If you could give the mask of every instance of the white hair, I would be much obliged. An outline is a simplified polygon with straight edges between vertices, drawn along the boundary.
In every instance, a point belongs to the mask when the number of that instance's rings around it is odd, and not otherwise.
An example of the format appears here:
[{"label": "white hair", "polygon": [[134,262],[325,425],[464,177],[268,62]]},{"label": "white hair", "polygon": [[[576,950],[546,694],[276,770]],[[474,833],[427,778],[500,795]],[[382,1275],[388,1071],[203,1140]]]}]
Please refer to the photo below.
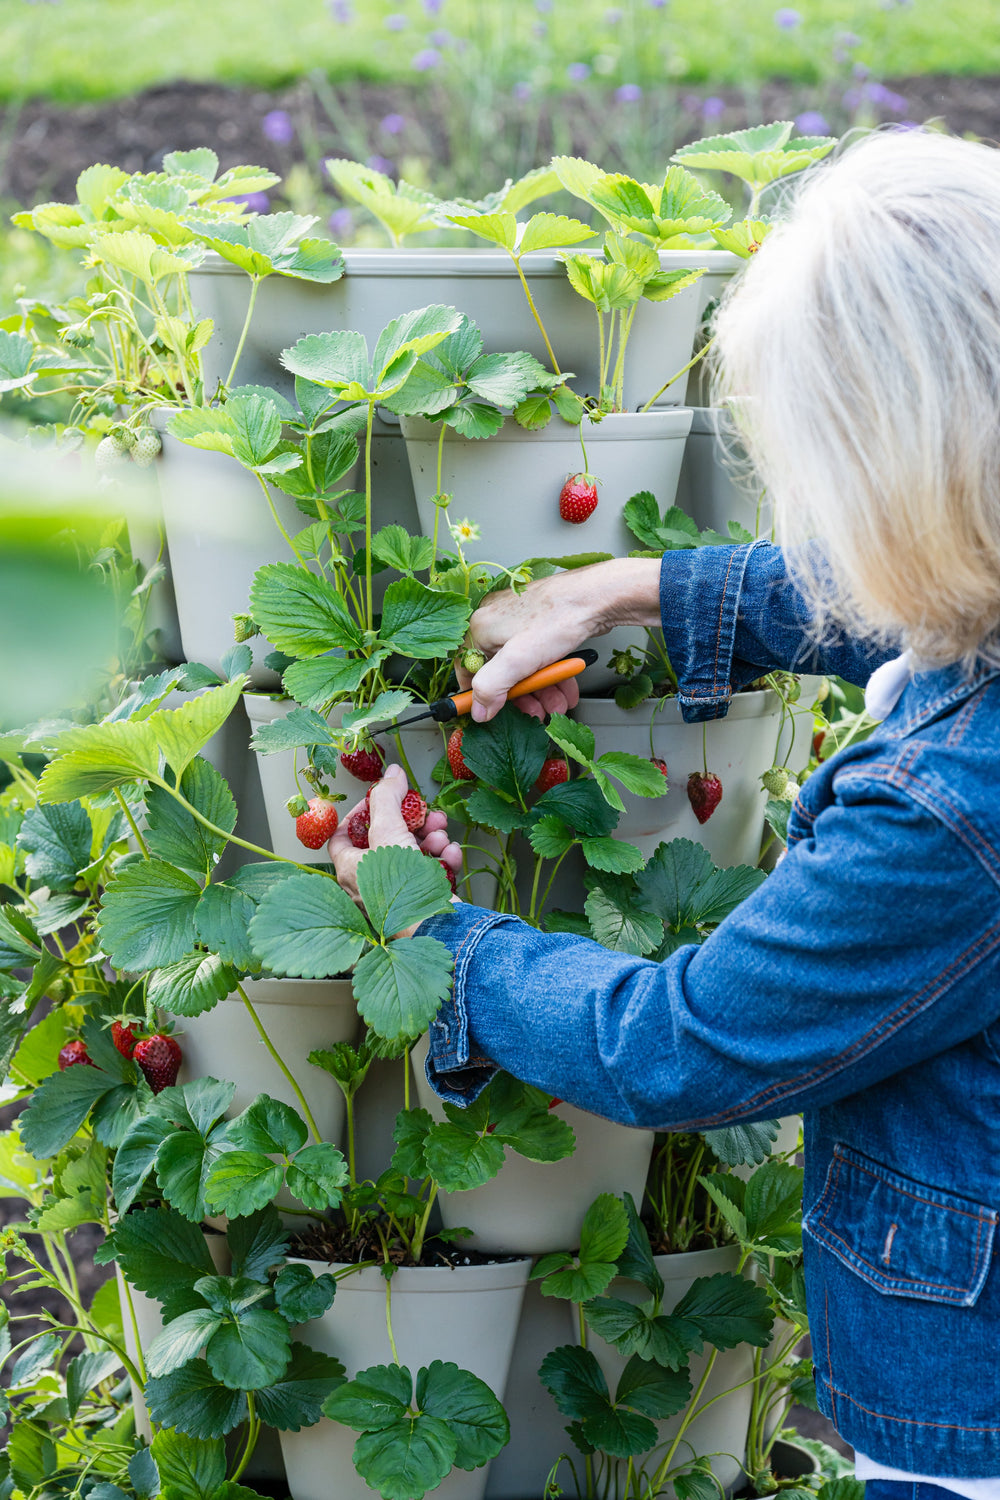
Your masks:
[{"label": "white hair", "polygon": [[[903,643],[927,664],[1000,660],[1000,150],[920,130],[869,135],[805,177],[787,219],[775,229],[724,298],[716,320],[716,391],[732,411],[775,509],[776,533],[821,625],[844,625],[887,643]],[[818,540],[826,565],[818,565],[812,540]]]}]

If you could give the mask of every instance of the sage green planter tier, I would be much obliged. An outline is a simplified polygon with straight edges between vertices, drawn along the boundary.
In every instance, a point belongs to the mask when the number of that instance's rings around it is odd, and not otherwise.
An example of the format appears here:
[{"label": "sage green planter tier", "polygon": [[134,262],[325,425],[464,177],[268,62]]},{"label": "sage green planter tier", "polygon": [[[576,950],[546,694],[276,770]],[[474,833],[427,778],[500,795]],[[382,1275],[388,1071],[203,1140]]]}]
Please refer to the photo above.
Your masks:
[{"label": "sage green planter tier", "polygon": [[[715,1352],[715,1359],[699,1405],[711,1400],[713,1404],[687,1428],[674,1460],[680,1464],[692,1453],[710,1456],[711,1470],[723,1488],[732,1489],[740,1478],[745,1456],[752,1400],[753,1347],[744,1343],[733,1349]],[[665,1284],[661,1311],[669,1315],[697,1278],[736,1272],[741,1254],[736,1245],[686,1253],[654,1256],[655,1265]],[[588,1329],[588,1343],[613,1391],[628,1361],[596,1333]],[[647,1288],[624,1278],[615,1278],[606,1295],[637,1303],[647,1300]],[[683,1413],[657,1424],[661,1457],[667,1452],[660,1445],[671,1442],[677,1434]],[[713,1352],[711,1348],[690,1360],[692,1389],[697,1389]]]},{"label": "sage green planter tier", "polygon": [[[669,788],[665,796],[647,800],[623,791],[625,810],[613,835],[635,845],[647,859],[662,841],[682,837],[703,844],[718,865],[757,864],[762,840],[767,796],[759,777],[786,753],[791,736],[790,725],[781,730],[781,702],[772,691],[736,693],[725,718],[696,724],[684,724],[677,700],[648,700],[632,711],[620,709],[611,699],[581,698],[572,716],[594,730],[597,756],[610,749],[650,757],[650,721],[652,720],[652,753],[667,762]],[[720,777],[723,789],[722,801],[706,823],[698,824],[685,791],[690,773],[703,771],[705,758],[709,769]],[[808,743],[812,720],[804,712],[797,717],[796,742]]]},{"label": "sage green planter tier", "polygon": [[[255,570],[267,562],[295,562],[294,554],[281,533],[258,479],[238,465],[229,455],[193,448],[165,433],[158,468],[164,528],[169,549],[181,640],[186,661],[203,662],[218,672],[223,656],[234,644],[233,615],[247,612],[250,586]],[[257,688],[279,687],[279,676],[263,664],[273,646],[259,635],[249,641],[255,657],[250,679]],[[291,497],[271,489],[271,501],[285,531],[292,537],[308,523]]]},{"label": "sage green planter tier", "polygon": [[[511,259],[502,249],[345,249],[345,275],[336,283],[321,285],[275,276],[262,283],[238,371],[238,382],[276,386],[291,395],[292,380],[279,364],[279,353],[303,335],[345,328],[363,333],[371,349],[383,327],[392,319],[417,308],[438,303],[456,307],[480,325],[487,352],[528,351],[550,368],[549,356]],[[597,327],[593,309],[574,292],[555,251],[537,251],[525,255],[521,266],[561,370],[573,373],[575,390],[596,395],[599,383]],[[625,381],[625,405],[632,410],[645,402],[690,359],[702,307],[697,283],[666,302],[639,302],[630,338]],[[212,255],[188,276],[197,315],[212,317],[216,331],[202,355],[209,390],[228,373],[247,311],[250,284],[244,274]],[[662,252],[664,269],[701,265],[707,252]],[[674,404],[682,403],[687,376],[674,381],[661,400]]]},{"label": "sage green planter tier", "polygon": [[[580,1230],[586,1210],[600,1193],[631,1193],[636,1202],[642,1202],[655,1133],[616,1124],[562,1102],[553,1111],[573,1127],[577,1144],[573,1155],[555,1163],[539,1163],[508,1151],[502,1171],[484,1186],[460,1193],[439,1192],[438,1199],[444,1228],[466,1227],[472,1231],[471,1238],[462,1242],[487,1253],[539,1254],[578,1246]],[[425,1066],[429,1040],[424,1036],[411,1052],[419,1102],[438,1122],[446,1119],[442,1104],[426,1079]]]},{"label": "sage green planter tier", "polygon": [[[278,978],[245,979],[242,984],[269,1039],[301,1088],[323,1140],[340,1144],[344,1125],[344,1098],[332,1075],[308,1063],[308,1052],[355,1039],[360,1026],[350,980]],[[237,1086],[230,1112],[233,1116],[248,1107],[261,1092],[280,1100],[301,1114],[301,1105],[289,1082],[265,1046],[239,994],[224,999],[203,1014],[178,1020],[183,1055],[180,1083],[207,1076],[233,1080]]]},{"label": "sage green planter tier", "polygon": [[726,536],[729,521],[736,520],[755,536],[769,536],[772,524],[772,509],[767,496],[755,478],[746,455],[722,407],[695,407],[677,490],[677,504],[695,520],[700,528],[711,528]]},{"label": "sage green planter tier", "polygon": [[[400,1362],[414,1373],[436,1360],[449,1361],[480,1378],[503,1400],[530,1260],[524,1259],[478,1266],[399,1268],[390,1284],[392,1329]],[[300,1326],[293,1336],[310,1346],[343,1361],[348,1380],[372,1365],[394,1363],[386,1322],[387,1283],[376,1266],[340,1279],[334,1305],[320,1318]],[[372,1500],[373,1492],[355,1472],[351,1457],[358,1434],[345,1426],[323,1417],[315,1426],[280,1434],[291,1500]],[[436,1500],[483,1500],[489,1466],[471,1471],[455,1470],[432,1492]],[[315,1273],[343,1271],[347,1267],[308,1262]]]},{"label": "sage green planter tier", "polygon": [[[663,510],[673,503],[691,419],[690,409],[677,408],[649,412],[611,414],[597,424],[583,423],[590,472],[599,479],[597,509],[581,524],[562,520],[557,499],[566,477],[584,468],[579,429],[555,417],[541,431],[527,432],[509,417],[499,432],[488,440],[471,440],[446,427],[442,458],[441,489],[453,496],[448,515],[454,520],[469,520],[479,527],[479,538],[462,543],[468,559],[511,567],[530,557],[559,557],[587,552],[626,556],[638,544],[621,517],[626,501],[640,490],[651,490]],[[401,418],[422,531],[433,535],[440,425],[418,417]],[[606,636],[584,643],[598,649],[600,659],[580,679],[584,691],[597,692],[614,680],[606,665],[613,651],[644,644],[646,632],[620,626]]]}]

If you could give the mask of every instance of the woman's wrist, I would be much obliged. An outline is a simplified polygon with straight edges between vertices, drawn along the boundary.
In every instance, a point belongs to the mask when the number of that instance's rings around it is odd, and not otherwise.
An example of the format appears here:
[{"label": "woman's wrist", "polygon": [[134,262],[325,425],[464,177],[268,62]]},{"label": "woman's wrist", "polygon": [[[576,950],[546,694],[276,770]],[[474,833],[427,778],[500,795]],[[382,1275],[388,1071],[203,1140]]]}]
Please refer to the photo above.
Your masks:
[{"label": "woman's wrist", "polygon": [[625,625],[656,628],[660,625],[660,558],[617,558],[595,565],[590,581],[594,596],[594,633],[603,633],[617,626]]}]

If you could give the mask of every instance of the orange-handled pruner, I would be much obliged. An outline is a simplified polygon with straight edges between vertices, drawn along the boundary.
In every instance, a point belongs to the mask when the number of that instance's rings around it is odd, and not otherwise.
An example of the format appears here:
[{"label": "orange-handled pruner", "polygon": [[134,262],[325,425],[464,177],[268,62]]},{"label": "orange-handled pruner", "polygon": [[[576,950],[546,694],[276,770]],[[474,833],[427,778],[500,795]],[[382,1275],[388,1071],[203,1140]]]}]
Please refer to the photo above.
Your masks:
[{"label": "orange-handled pruner", "polygon": [[[542,688],[560,683],[578,675],[598,660],[598,652],[592,649],[584,649],[574,656],[548,665],[516,683],[509,689],[508,698],[512,699],[535,692]],[[397,722],[397,728],[428,718],[442,724],[469,712],[473,701],[473,693],[471,689],[438,700],[423,711]]]}]

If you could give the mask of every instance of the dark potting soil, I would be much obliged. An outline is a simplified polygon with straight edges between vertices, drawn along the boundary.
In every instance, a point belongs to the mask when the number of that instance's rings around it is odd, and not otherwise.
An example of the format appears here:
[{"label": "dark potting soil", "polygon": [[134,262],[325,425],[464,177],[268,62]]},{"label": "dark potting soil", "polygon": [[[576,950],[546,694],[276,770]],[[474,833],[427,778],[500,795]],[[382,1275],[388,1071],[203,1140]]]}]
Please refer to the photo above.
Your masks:
[{"label": "dark potting soil", "polygon": [[[382,1244],[373,1226],[366,1225],[359,1234],[352,1234],[346,1225],[318,1220],[307,1229],[294,1236],[290,1244],[289,1255],[327,1263],[356,1264],[383,1259]],[[401,1246],[390,1250],[388,1258],[394,1266],[427,1268],[445,1266],[453,1268],[511,1263],[525,1257],[514,1255],[490,1254],[435,1238],[425,1241],[420,1261],[415,1261]]]}]

